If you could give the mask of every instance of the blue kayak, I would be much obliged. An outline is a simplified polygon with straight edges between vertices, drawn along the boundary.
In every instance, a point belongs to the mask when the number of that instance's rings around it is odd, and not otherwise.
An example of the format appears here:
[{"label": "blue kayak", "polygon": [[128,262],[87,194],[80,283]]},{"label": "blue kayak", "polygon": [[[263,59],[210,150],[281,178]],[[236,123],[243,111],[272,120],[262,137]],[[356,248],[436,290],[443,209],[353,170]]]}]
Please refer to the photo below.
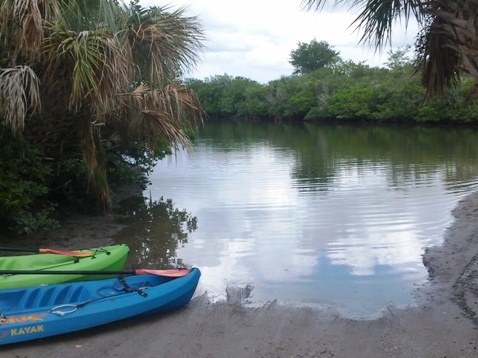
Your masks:
[{"label": "blue kayak", "polygon": [[183,277],[166,277],[157,275],[145,274],[99,280],[57,284],[42,286],[2,290],[0,296],[0,345],[4,345],[58,335],[90,328],[133,317],[159,313],[182,307],[189,303],[197,287],[201,274],[199,269],[193,268]]}]

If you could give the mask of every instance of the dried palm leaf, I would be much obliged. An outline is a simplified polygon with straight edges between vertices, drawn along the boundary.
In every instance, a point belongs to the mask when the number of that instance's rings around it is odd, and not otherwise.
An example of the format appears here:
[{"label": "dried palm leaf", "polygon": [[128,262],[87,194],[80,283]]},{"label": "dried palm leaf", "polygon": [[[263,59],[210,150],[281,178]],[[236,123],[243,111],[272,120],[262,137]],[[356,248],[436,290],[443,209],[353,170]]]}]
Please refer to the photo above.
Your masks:
[{"label": "dried palm leaf", "polygon": [[0,36],[7,41],[14,39],[16,46],[11,49],[11,56],[16,56],[17,53],[21,53],[24,58],[33,59],[37,56],[41,47],[44,37],[43,20],[51,21],[60,17],[60,1],[52,0],[3,0],[0,5]]},{"label": "dried palm leaf", "polygon": [[161,89],[152,89],[144,84],[142,84],[133,91],[122,95],[120,101],[122,110],[117,115],[117,121],[128,121],[127,132],[122,136],[133,136],[139,141],[154,149],[160,142],[169,146],[189,148],[191,144],[186,132],[192,130],[202,123],[202,112],[197,98],[193,92],[185,86],[181,84],[174,84]]},{"label": "dried palm leaf", "polygon": [[28,112],[33,113],[41,109],[41,103],[39,93],[39,81],[34,71],[29,66],[17,66],[0,70],[0,112],[2,116],[4,124],[8,126],[15,132],[21,132],[24,128],[25,118]]},{"label": "dried palm leaf", "polygon": [[196,65],[198,59],[197,54],[202,48],[202,42],[204,38],[201,27],[196,17],[185,17],[185,7],[169,13],[163,8],[157,7],[130,17],[131,29],[128,35],[134,60],[138,64],[141,71],[140,78],[150,83],[154,86],[161,86],[174,80],[183,72]]}]

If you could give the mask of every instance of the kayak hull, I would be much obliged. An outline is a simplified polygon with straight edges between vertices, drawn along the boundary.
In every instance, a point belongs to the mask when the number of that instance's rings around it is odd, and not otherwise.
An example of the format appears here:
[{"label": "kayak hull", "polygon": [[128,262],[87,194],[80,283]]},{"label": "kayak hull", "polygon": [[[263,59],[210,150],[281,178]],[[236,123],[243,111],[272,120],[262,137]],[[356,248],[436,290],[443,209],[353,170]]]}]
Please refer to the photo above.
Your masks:
[{"label": "kayak hull", "polygon": [[12,288],[27,287],[85,280],[95,280],[110,277],[112,276],[76,274],[68,274],[62,275],[54,274],[47,274],[48,270],[55,271],[86,271],[121,270],[125,264],[129,250],[128,246],[123,244],[86,249],[76,251],[91,251],[93,256],[83,257],[74,257],[65,255],[53,254],[39,254],[12,256],[0,257],[0,270],[37,270],[45,271],[45,274],[0,275],[0,290]]},{"label": "kayak hull", "polygon": [[99,326],[133,317],[155,314],[183,307],[189,303],[197,287],[201,273],[198,268],[193,268],[186,276],[174,278],[154,275],[140,275],[109,279],[59,284],[48,286],[22,288],[2,291],[0,297],[0,304],[2,317],[0,321],[0,345],[4,345],[53,336],[77,331]]}]

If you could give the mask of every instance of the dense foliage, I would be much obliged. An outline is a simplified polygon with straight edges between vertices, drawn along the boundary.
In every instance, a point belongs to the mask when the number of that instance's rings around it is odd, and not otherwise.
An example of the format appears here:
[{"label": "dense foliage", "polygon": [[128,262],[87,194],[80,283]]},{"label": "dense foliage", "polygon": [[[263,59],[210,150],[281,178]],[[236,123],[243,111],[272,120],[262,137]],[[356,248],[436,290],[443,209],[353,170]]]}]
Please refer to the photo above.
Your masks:
[{"label": "dense foliage", "polygon": [[10,227],[26,230],[37,228],[51,223],[47,216],[54,204],[66,204],[84,211],[99,213],[108,211],[112,205],[115,183],[139,177],[136,168],[140,168],[140,174],[148,172],[156,160],[161,159],[170,148],[190,145],[189,135],[202,120],[202,113],[195,94],[181,80],[182,72],[196,64],[203,39],[202,29],[197,18],[186,16],[184,7],[173,11],[167,7],[142,7],[137,0],[126,4],[119,0],[32,0],[0,0],[0,135],[2,140],[0,185],[0,221]]},{"label": "dense foliage", "polygon": [[384,67],[371,67],[362,63],[341,60],[336,53],[336,61],[300,75],[285,76],[279,79],[263,84],[241,77],[233,77],[226,75],[215,76],[201,80],[190,80],[189,84],[197,93],[205,111],[210,118],[266,119],[271,120],[312,120],[348,122],[422,122],[461,123],[478,123],[478,101],[473,99],[474,81],[471,77],[463,77],[454,88],[450,88],[443,97],[427,98],[412,60],[407,57],[407,48],[389,52],[389,58]]},{"label": "dense foliage", "polygon": [[39,152],[31,147],[23,138],[15,138],[9,129],[0,130],[0,169],[0,221],[9,226],[20,228],[25,231],[34,230],[46,225],[51,225],[55,223],[51,217],[54,207],[52,203],[45,202],[44,198],[48,192],[48,183],[53,174],[50,167],[43,164],[43,159]]}]

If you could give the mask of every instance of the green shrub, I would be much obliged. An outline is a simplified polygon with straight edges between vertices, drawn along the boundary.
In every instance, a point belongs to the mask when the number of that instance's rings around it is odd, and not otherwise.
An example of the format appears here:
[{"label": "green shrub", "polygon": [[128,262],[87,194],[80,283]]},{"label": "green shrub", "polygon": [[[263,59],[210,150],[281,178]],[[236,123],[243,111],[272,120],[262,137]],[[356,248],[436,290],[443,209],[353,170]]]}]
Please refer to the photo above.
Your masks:
[{"label": "green shrub", "polygon": [[32,148],[28,144],[21,136],[14,136],[7,128],[0,128],[0,172],[0,221],[9,228],[21,233],[32,231],[53,226],[57,222],[53,219],[54,205],[47,199],[48,191],[48,181],[51,175],[51,168],[43,160],[40,154]]}]

